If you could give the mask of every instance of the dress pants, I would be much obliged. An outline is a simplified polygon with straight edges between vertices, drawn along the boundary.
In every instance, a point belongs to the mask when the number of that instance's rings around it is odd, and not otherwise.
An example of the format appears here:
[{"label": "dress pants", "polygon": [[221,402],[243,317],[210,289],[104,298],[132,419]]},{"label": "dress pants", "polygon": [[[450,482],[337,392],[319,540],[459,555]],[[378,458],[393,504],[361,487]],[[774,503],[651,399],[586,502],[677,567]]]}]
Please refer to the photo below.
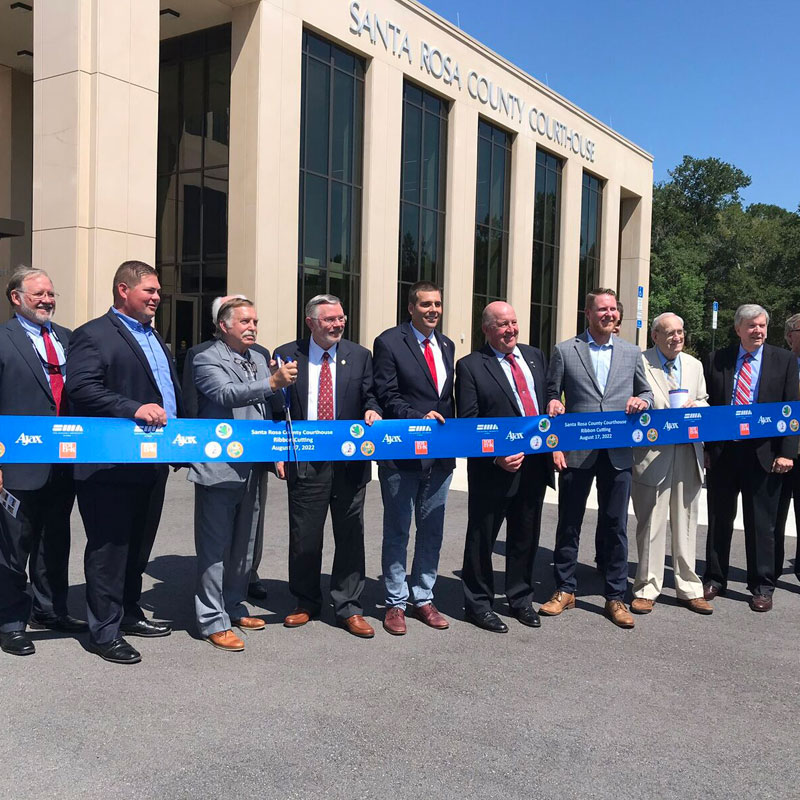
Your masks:
[{"label": "dress pants", "polygon": [[504,471],[498,480],[487,481],[484,471],[469,475],[468,518],[462,574],[466,610],[468,614],[479,615],[492,610],[495,593],[492,554],[501,525],[506,521],[506,553],[505,592],[510,607],[517,610],[531,606],[534,594],[533,577],[534,564],[539,542],[542,510],[546,484],[541,477],[541,467],[530,457],[525,459],[519,471],[517,488],[509,497],[503,492],[502,483],[510,484],[516,475]]},{"label": "dress pants", "polygon": [[[8,491],[20,501],[16,518],[4,509],[0,510],[0,632],[23,631],[32,613],[38,620],[50,620],[67,615],[68,575],[70,544],[70,517],[75,497],[75,491],[71,468],[55,465],[47,482],[40,489],[24,490],[7,487]],[[29,571],[33,594],[33,602],[26,591],[27,583],[26,567]]]},{"label": "dress pants", "polygon": [[577,586],[576,575],[580,534],[587,501],[593,479],[597,480],[598,509],[598,523],[602,531],[602,554],[605,567],[605,581],[604,594],[607,600],[623,600],[626,594],[628,573],[627,558],[627,521],[631,482],[631,469],[616,470],[610,461],[606,450],[600,450],[593,466],[588,468],[568,468],[559,475],[559,514],[554,555],[554,579],[557,590],[575,594]]},{"label": "dress pants", "polygon": [[261,467],[251,470],[248,480],[236,486],[223,487],[195,484],[195,542],[197,557],[197,578],[194,603],[198,630],[203,637],[230,629],[233,621],[249,615],[245,602],[250,573],[252,548],[256,535]]},{"label": "dress pants", "polygon": [[654,600],[662,593],[668,527],[671,531],[671,545],[676,597],[685,600],[703,598],[703,585],[695,571],[696,555],[696,536],[699,500],[702,484],[698,473],[696,453],[692,444],[674,446],[673,468],[659,486],[648,486],[633,480],[631,491],[634,511],[637,521],[636,535],[638,554],[638,563],[633,590],[634,597]]},{"label": "dress pants", "polygon": [[76,481],[77,499],[87,538],[84,560],[89,630],[91,641],[104,646],[118,637],[121,624],[145,619],[139,604],[142,587],[142,575],[149,561],[162,510],[168,471],[168,467],[164,465],[144,470],[138,467],[139,480],[115,481],[102,470],[86,480]]},{"label": "dress pants", "polygon": [[316,616],[322,608],[321,575],[324,526],[329,508],[331,513],[335,549],[330,581],[330,591],[337,619],[344,619],[363,612],[360,599],[365,583],[365,561],[363,511],[366,487],[357,485],[350,479],[345,465],[331,462],[302,462],[287,464],[289,523],[289,588],[298,605]]},{"label": "dress pants", "polygon": [[785,555],[785,528],[789,512],[789,507],[793,502],[797,536],[795,550],[794,573],[800,579],[800,459],[795,458],[792,470],[783,476],[781,494],[778,511],[775,539],[776,561],[776,577],[778,578],[782,575]]},{"label": "dress pants", "polygon": [[258,570],[262,559],[268,484],[268,477],[269,473],[263,468],[259,481],[258,490],[258,508],[256,522],[255,535],[252,543],[251,552],[251,563],[249,579],[249,584],[256,583],[260,580]]},{"label": "dress pants", "polygon": [[707,537],[705,582],[723,589],[727,586],[731,543],[739,493],[742,499],[747,570],[747,588],[752,594],[773,595],[776,578],[775,536],[778,509],[782,487],[782,475],[765,472],[757,458],[752,442],[726,442],[721,454],[707,474],[709,524]]}]

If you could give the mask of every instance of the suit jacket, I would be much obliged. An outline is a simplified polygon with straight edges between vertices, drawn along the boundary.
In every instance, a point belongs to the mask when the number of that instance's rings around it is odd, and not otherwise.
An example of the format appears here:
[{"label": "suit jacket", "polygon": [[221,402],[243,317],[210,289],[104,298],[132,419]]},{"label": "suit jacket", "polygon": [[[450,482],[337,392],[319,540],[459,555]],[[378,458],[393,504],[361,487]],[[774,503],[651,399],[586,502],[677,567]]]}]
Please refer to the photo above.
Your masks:
[{"label": "suit jacket", "polygon": [[[758,386],[758,403],[793,401],[798,400],[798,380],[797,361],[792,352],[764,343]],[[705,373],[710,405],[730,405],[733,392],[734,379],[739,347],[738,343],[712,353],[706,365]],[[770,473],[775,457],[795,458],[798,451],[798,437],[775,437],[749,441],[748,445],[754,448],[760,467]],[[710,458],[710,466],[714,466],[722,454],[726,442],[708,442],[705,446]]]},{"label": "suit jacket", "polygon": [[[0,415],[17,415],[56,416],[56,408],[49,382],[39,357],[26,332],[17,318],[13,317],[0,327]],[[1,467],[5,486],[13,493],[13,489],[32,490],[41,488],[50,479],[52,464],[10,464],[2,463]],[[70,330],[52,322],[52,328],[67,354],[71,334]],[[62,394],[62,415],[69,414],[68,397]]]},{"label": "suit jacket", "polygon": [[[567,413],[582,413],[606,411],[624,411],[628,398],[635,395],[652,405],[653,394],[645,376],[640,348],[615,336],[613,343],[611,364],[605,390],[601,392],[592,363],[587,335],[586,331],[555,346],[551,359],[547,379],[547,400],[561,399],[562,392]],[[598,454],[598,450],[577,450],[566,452],[567,465],[571,468],[589,468],[594,465]],[[633,466],[631,448],[614,448],[608,450],[609,459],[616,470],[626,469]]]},{"label": "suit jacket", "polygon": [[[406,322],[385,331],[376,338],[373,346],[375,377],[375,393],[387,419],[421,419],[431,410],[437,411],[445,418],[455,418],[454,377],[455,344],[437,330],[434,334],[441,351],[446,373],[442,394],[437,393],[430,371],[410,323]],[[455,459],[409,459],[393,462],[381,462],[392,467],[407,470],[418,470],[436,464],[446,469],[455,469]]]},{"label": "suit jacket", "polygon": [[[456,396],[458,417],[505,417],[522,416],[513,391],[505,374],[494,352],[486,343],[483,348],[460,359],[456,365]],[[469,481],[493,493],[499,492],[506,496],[514,495],[520,488],[522,470],[510,473],[495,465],[492,457],[468,458]],[[540,413],[544,413],[546,402],[546,388],[547,362],[541,350],[532,346],[518,344],[519,349],[533,376],[536,400]],[[531,478],[554,486],[552,455],[546,454],[528,454],[525,460],[539,468],[527,471]]]},{"label": "suit jacket", "polygon": [[[381,414],[381,408],[374,395],[372,357],[367,349],[351,341],[342,339],[337,346],[335,377],[335,412],[337,420],[362,420],[368,409]],[[309,339],[302,339],[282,345],[275,350],[275,354],[284,360],[291,359],[297,362],[298,372],[297,380],[289,390],[289,407],[293,420],[306,420],[308,414],[309,364]],[[335,469],[344,468],[348,480],[360,487],[366,485],[371,479],[371,461],[352,461],[348,462],[335,462]],[[304,462],[298,462],[297,468],[299,473],[303,472]]]},{"label": "suit jacket", "polygon": [[[88,322],[76,329],[72,335],[68,357],[66,386],[72,413],[77,416],[118,417],[133,419],[135,413],[142,404],[156,403],[163,406],[163,398],[144,353],[129,330],[113,311],[109,310],[106,314]],[[75,466],[75,477],[80,480],[88,478],[101,470],[109,470],[108,480],[132,481],[151,480],[159,465],[80,464]],[[153,333],[168,358],[176,400],[178,416],[184,416],[180,386],[172,357],[158,333]]]},{"label": "suit jacket", "polygon": [[[692,470],[699,486],[703,480],[703,446],[699,441],[685,444],[660,447],[641,447],[633,448],[633,480],[644,485],[654,487],[659,485],[673,474],[675,447],[693,447],[696,459]],[[681,376],[681,388],[688,390],[687,401],[694,401],[696,406],[708,406],[708,396],[702,364],[699,360],[684,352],[680,354]],[[652,389],[654,398],[652,408],[657,409],[669,409],[669,386],[656,347],[652,347],[642,354],[643,364],[648,382]]]},{"label": "suit jacket", "polygon": [[[216,340],[193,356],[193,369],[198,408],[197,417],[208,419],[248,419],[262,421],[266,418],[272,418],[270,401],[274,394],[269,385],[269,371],[268,362],[261,353],[251,351],[250,356],[257,368],[256,381],[251,380],[230,349],[222,341]],[[202,485],[232,488],[246,481],[255,467],[260,471],[263,467],[260,463],[233,461],[229,462],[204,462],[191,464],[188,480]]]}]

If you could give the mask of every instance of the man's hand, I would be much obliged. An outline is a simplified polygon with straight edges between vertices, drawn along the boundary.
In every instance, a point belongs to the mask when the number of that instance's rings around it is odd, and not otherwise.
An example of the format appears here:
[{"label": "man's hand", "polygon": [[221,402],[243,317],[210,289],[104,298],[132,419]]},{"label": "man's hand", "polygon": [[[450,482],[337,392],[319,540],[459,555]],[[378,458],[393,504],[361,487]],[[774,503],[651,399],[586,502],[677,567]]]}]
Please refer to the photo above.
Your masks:
[{"label": "man's hand", "polygon": [[793,460],[785,457],[776,457],[772,466],[772,472],[782,474],[789,472],[793,467]]},{"label": "man's hand", "polygon": [[694,399],[690,399],[682,406],[685,408],[691,408],[696,407],[696,402]]},{"label": "man's hand", "polygon": [[547,410],[547,414],[552,417],[564,414],[566,410],[564,406],[559,399],[553,399],[548,403]]},{"label": "man's hand", "polygon": [[378,412],[370,409],[365,412],[364,421],[367,426],[371,426],[374,422],[383,420],[381,416]]},{"label": "man's hand", "polygon": [[648,407],[648,403],[640,398],[632,396],[628,398],[625,410],[626,414],[633,414],[645,411]]},{"label": "man's hand", "polygon": [[155,403],[151,403],[140,406],[134,414],[134,418],[150,426],[165,426],[167,423],[167,416],[165,411],[162,407]]},{"label": "man's hand", "polygon": [[2,470],[0,470],[0,490],[4,489],[3,488],[3,479]]},{"label": "man's hand", "polygon": [[514,473],[520,469],[523,463],[525,455],[524,451],[511,456],[495,457],[494,462],[495,465],[508,472]]},{"label": "man's hand", "polygon": [[285,466],[285,462],[281,461],[275,462],[276,472],[277,477],[281,480],[285,480],[286,478]]},{"label": "man's hand", "polygon": [[444,424],[446,419],[438,412],[434,410],[430,410],[422,419],[436,419],[439,423]]},{"label": "man's hand", "polygon": [[297,362],[286,362],[278,369],[276,360],[271,360],[269,365],[272,374],[269,379],[270,388],[274,391],[284,388],[296,382],[297,378]]},{"label": "man's hand", "polygon": [[554,466],[558,472],[563,472],[567,468],[567,464],[565,454],[563,451],[553,451],[552,455],[553,455]]}]

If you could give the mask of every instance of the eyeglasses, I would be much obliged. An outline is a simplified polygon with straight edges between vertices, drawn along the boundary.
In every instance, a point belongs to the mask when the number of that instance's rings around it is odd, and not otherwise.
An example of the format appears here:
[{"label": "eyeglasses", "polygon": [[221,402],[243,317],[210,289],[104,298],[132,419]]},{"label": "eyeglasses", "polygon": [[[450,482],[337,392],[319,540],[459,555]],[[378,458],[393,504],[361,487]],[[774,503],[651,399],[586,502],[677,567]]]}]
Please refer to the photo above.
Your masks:
[{"label": "eyeglasses", "polygon": [[59,297],[58,293],[46,291],[40,291],[33,293],[18,289],[14,291],[16,291],[20,294],[24,294],[36,300],[41,300],[45,298],[50,299],[55,299]]},{"label": "eyeglasses", "polygon": [[318,317],[317,320],[322,323],[326,325],[341,324],[345,324],[347,320],[346,314],[341,316],[329,317]]}]

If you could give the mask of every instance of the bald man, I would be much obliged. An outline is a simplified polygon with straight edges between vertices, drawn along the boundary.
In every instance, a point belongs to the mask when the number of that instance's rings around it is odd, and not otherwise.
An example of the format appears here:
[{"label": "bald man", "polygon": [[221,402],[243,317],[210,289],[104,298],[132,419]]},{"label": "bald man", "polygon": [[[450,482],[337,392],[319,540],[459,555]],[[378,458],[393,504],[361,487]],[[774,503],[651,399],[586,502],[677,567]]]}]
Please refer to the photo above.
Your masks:
[{"label": "bald man", "polygon": [[[519,453],[508,456],[488,456],[468,459],[468,519],[462,576],[467,620],[486,631],[505,633],[509,628],[493,610],[494,595],[493,548],[503,522],[507,522],[505,591],[512,615],[525,626],[540,627],[539,617],[532,604],[534,594],[533,571],[539,540],[543,499],[548,485],[554,486],[552,455]],[[518,343],[519,328],[515,311],[508,303],[498,301],[488,304],[482,314],[482,329],[486,339],[484,347],[459,360],[456,366],[456,396],[458,417],[519,417],[540,415],[545,407],[547,363],[543,353],[535,347]]]}]

